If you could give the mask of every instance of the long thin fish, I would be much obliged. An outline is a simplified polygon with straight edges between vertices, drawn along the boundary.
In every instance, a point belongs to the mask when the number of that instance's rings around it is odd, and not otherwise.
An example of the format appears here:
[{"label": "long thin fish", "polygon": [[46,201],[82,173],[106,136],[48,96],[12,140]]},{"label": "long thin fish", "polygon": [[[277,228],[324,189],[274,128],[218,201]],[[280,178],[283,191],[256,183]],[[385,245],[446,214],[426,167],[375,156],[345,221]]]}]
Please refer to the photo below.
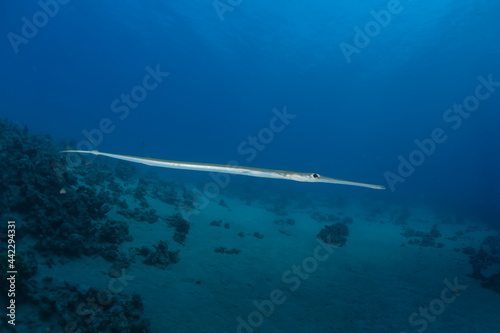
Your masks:
[{"label": "long thin fish", "polygon": [[189,170],[224,173],[247,176],[266,178],[284,179],[302,182],[311,182],[337,184],[365,187],[375,189],[385,189],[384,186],[349,181],[321,176],[316,173],[308,173],[288,171],[248,167],[233,165],[226,165],[203,163],[175,161],[149,158],[145,158],[107,153],[96,151],[66,150],[59,153],[74,153],[98,155],[105,156],[116,159],[153,166],[167,168]]}]

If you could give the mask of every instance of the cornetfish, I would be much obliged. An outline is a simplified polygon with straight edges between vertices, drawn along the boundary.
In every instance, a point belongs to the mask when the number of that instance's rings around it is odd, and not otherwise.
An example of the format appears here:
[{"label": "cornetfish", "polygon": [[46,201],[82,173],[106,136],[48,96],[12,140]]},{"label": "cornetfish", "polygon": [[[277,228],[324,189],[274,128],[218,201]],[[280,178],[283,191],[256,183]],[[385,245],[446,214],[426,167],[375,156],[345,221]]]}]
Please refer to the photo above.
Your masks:
[{"label": "cornetfish", "polygon": [[138,157],[100,152],[96,150],[91,151],[75,150],[64,150],[59,153],[73,153],[99,155],[121,160],[152,166],[165,168],[189,170],[224,173],[231,174],[264,178],[269,178],[291,180],[301,182],[310,182],[323,183],[338,184],[370,188],[375,189],[385,189],[384,186],[343,180],[322,176],[316,173],[311,173],[288,171],[249,167],[235,165],[227,165],[203,163],[177,161]]}]

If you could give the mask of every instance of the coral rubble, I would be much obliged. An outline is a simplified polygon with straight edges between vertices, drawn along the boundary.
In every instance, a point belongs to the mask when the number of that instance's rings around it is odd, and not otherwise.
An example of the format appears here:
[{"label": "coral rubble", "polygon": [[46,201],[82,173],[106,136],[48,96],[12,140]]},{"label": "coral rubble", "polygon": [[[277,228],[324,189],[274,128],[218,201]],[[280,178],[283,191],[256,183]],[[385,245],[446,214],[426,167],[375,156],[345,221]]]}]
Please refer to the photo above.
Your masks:
[{"label": "coral rubble", "polygon": [[168,243],[164,241],[159,241],[158,245],[153,245],[154,251],[144,246],[137,250],[139,255],[146,257],[143,261],[145,264],[157,267],[161,269],[165,269],[168,265],[177,263],[180,261],[179,256],[179,251],[168,251]]},{"label": "coral rubble", "polygon": [[407,238],[412,238],[408,240],[408,244],[413,245],[418,245],[422,247],[434,247],[441,248],[445,245],[442,243],[436,243],[436,239],[441,237],[441,232],[437,228],[437,224],[434,224],[429,232],[420,231],[405,227],[403,229],[404,231],[400,234]]},{"label": "coral rubble", "polygon": [[317,238],[326,243],[340,247],[344,246],[347,240],[347,236],[349,235],[349,229],[345,223],[339,222],[332,225],[328,225],[321,229],[317,236]]},{"label": "coral rubble", "polygon": [[175,241],[181,244],[184,244],[185,240],[190,228],[190,224],[189,221],[185,220],[180,214],[174,214],[166,219],[169,227],[175,228],[175,232],[173,237]]}]

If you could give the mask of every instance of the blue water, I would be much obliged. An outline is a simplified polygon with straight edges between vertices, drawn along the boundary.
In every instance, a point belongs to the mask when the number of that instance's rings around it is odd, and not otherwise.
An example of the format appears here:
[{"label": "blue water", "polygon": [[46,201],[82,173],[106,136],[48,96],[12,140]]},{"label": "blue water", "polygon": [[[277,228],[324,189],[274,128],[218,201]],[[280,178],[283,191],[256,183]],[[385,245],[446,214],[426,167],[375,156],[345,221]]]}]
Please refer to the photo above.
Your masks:
[{"label": "blue water", "polygon": [[[0,116],[28,127],[31,132],[43,132],[57,138],[72,138],[83,149],[89,148],[89,138],[100,151],[142,156],[145,143],[151,157],[222,164],[234,159],[244,166],[314,172],[327,176],[387,186],[387,190],[369,194],[377,201],[432,205],[444,211],[476,217],[488,224],[499,226],[500,174],[500,1],[68,1],[46,8],[52,15],[41,15],[41,3],[4,1],[0,4]],[[316,184],[280,183],[274,180],[254,180],[258,186],[285,189],[293,193],[312,192],[326,195],[348,193],[353,196],[365,190]],[[276,110],[292,115],[282,129],[265,137]],[[145,77],[155,71],[163,73],[145,80],[151,89],[136,88],[139,97],[128,106],[120,98],[137,87],[144,87]],[[436,129],[442,142],[430,144],[435,147],[427,154],[421,152],[414,140],[428,141]],[[416,157],[414,170],[405,176],[398,175],[399,158]],[[255,159],[249,149],[248,136],[257,136],[264,129],[263,150],[255,150]],[[474,110],[460,115],[446,111],[467,99]],[[98,128],[104,119],[108,134]],[[387,180],[394,175],[405,182]]]}]

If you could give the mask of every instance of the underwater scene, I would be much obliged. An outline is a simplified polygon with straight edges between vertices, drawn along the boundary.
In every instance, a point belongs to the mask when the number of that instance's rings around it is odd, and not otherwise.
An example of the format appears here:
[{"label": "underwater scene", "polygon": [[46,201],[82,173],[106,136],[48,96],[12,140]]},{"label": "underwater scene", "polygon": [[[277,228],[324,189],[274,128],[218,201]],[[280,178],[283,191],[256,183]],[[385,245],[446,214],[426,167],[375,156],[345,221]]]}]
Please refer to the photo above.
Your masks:
[{"label": "underwater scene", "polygon": [[0,332],[109,333],[313,333],[432,333],[500,333],[500,1],[477,0],[353,0],[349,1],[141,0],[106,1],[44,0],[19,1],[0,1],[0,265],[2,318]]}]

